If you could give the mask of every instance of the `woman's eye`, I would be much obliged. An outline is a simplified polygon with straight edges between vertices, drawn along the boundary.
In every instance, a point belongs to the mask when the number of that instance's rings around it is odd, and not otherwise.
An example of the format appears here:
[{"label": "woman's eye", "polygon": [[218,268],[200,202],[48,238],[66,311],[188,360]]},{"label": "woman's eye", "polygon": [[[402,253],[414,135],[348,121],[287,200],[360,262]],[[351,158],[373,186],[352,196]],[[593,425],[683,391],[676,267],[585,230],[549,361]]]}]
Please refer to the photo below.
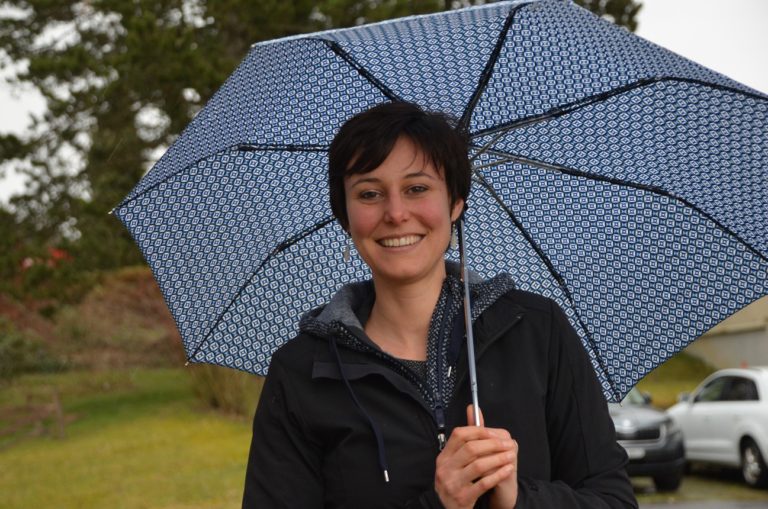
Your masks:
[{"label": "woman's eye", "polygon": [[409,193],[414,194],[419,194],[424,192],[428,190],[428,186],[418,185],[414,185],[416,186],[412,186],[408,189]]},{"label": "woman's eye", "polygon": [[374,199],[378,197],[378,192],[374,191],[364,191],[359,194],[360,198],[364,200],[369,200]]}]

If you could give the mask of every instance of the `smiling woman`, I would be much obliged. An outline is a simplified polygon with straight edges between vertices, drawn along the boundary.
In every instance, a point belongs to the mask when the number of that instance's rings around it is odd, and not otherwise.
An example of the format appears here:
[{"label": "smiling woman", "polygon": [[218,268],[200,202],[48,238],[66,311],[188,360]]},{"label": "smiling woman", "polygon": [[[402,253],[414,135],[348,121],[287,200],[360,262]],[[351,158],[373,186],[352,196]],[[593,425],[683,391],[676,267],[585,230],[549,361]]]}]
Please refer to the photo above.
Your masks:
[{"label": "smiling woman", "polygon": [[546,507],[619,508],[638,507],[624,469],[627,457],[617,442],[602,391],[578,337],[555,302],[515,289],[510,276],[504,273],[485,281],[470,278],[471,316],[478,351],[477,364],[484,399],[480,423],[474,423],[464,351],[463,285],[456,266],[445,261],[453,223],[460,218],[468,198],[471,172],[467,154],[467,139],[443,114],[426,112],[411,103],[396,102],[379,105],[348,120],[339,130],[329,150],[329,184],[332,211],[371,270],[372,280],[344,286],[327,305],[312,311],[301,320],[299,335],[274,354],[256,414],[244,496],[243,507],[344,507],[505,508]]}]

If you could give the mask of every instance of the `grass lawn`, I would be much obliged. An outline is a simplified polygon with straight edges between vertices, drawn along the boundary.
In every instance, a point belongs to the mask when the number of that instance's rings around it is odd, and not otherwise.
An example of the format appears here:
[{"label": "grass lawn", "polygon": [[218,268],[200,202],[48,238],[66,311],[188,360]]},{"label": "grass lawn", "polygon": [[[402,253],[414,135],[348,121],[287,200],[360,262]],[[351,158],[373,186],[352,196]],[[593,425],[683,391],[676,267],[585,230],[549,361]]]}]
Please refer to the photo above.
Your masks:
[{"label": "grass lawn", "polygon": [[[9,386],[0,387],[0,431],[8,425],[13,409],[22,407],[28,402],[50,401],[53,388],[60,396],[67,421],[64,438],[57,438],[51,433],[28,436],[21,433],[0,435],[0,506],[4,509],[49,507],[56,508],[143,508],[178,509],[239,507],[250,436],[250,419],[230,417],[204,409],[192,393],[189,373],[182,369],[142,369],[104,372],[74,372],[61,374],[24,376]],[[656,494],[649,479],[633,479],[640,502],[693,501],[719,499],[768,501],[768,492],[749,489],[732,474],[700,472],[686,478],[680,491],[672,494]],[[681,390],[690,390],[712,370],[689,357],[681,356],[653,372],[641,382],[640,388],[652,393],[657,404],[667,407]]]},{"label": "grass lawn", "polygon": [[647,375],[637,384],[637,388],[641,391],[649,393],[652,397],[652,404],[661,408],[668,408],[676,403],[678,395],[682,392],[691,392],[702,380],[715,371],[713,367],[696,358],[685,353],[680,353],[670,359]]},{"label": "grass lawn", "polygon": [[31,394],[40,394],[56,387],[61,396],[65,413],[75,419],[67,425],[64,438],[46,436],[6,438],[0,445],[0,506],[6,509],[43,507],[70,508],[227,508],[239,506],[250,435],[250,424],[247,419],[231,418],[202,409],[192,394],[187,373],[182,370],[134,370],[130,371],[95,373],[71,373],[22,377],[11,386],[0,389],[0,410],[21,404]]}]

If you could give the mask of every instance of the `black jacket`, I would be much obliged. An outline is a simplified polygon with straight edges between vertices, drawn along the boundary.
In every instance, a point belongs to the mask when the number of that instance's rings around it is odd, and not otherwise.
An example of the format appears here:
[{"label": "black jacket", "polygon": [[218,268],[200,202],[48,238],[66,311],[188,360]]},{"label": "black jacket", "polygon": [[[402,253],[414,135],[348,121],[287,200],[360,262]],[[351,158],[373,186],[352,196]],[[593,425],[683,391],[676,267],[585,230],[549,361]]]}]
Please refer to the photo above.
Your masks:
[{"label": "black jacket", "polygon": [[[246,476],[243,507],[248,509],[287,508],[353,508],[442,507],[434,490],[435,459],[439,452],[438,431],[433,410],[399,368],[374,346],[367,348],[349,348],[337,337],[345,333],[366,343],[364,332],[355,326],[337,324],[326,333],[302,332],[274,354],[254,420],[253,437]],[[638,507],[625,471],[626,454],[617,443],[604,396],[583,347],[562,311],[552,300],[514,289],[497,298],[474,322],[480,403],[487,426],[507,429],[519,445],[519,496],[516,508],[634,508]],[[470,402],[464,349],[456,362],[455,392],[445,412],[447,431],[466,424],[466,405]],[[385,453],[390,481],[386,483],[377,457]],[[377,433],[384,441],[377,445]],[[338,365],[343,364],[343,378]]]}]

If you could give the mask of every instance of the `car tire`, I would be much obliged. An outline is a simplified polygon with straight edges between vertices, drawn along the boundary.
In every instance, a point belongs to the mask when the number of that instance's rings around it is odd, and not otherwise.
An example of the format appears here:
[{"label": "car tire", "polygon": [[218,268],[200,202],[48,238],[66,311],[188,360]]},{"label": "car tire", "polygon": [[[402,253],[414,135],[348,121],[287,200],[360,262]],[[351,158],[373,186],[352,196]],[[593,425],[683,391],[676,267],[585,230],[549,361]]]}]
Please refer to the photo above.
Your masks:
[{"label": "car tire", "polygon": [[746,484],[754,488],[764,488],[768,487],[768,467],[756,443],[752,439],[747,439],[741,447],[741,466],[742,476]]},{"label": "car tire", "polygon": [[654,476],[653,481],[657,492],[670,492],[678,490],[682,482],[683,476],[683,471],[678,471],[678,472],[661,476]]}]

